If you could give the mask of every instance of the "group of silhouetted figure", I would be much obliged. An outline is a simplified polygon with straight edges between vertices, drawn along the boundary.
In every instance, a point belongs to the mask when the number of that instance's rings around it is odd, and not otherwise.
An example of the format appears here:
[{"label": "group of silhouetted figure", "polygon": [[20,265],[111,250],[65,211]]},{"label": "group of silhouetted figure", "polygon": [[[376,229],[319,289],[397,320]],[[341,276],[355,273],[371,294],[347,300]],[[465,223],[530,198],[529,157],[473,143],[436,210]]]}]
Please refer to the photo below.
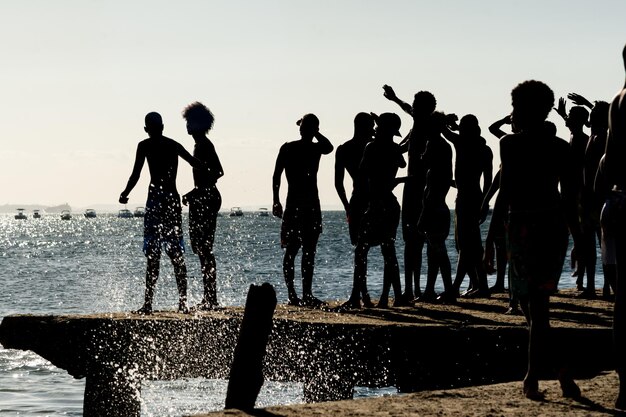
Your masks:
[{"label": "group of silhouetted figure", "polygon": [[[399,99],[391,86],[383,86],[384,94],[414,120],[408,134],[396,144],[393,137],[400,136],[401,119],[396,113],[358,113],[354,120],[354,137],[337,148],[335,162],[335,187],[346,212],[350,238],[354,248],[354,272],[351,296],[335,311],[374,307],[367,288],[367,257],[370,246],[380,246],[384,262],[383,286],[377,307],[388,308],[390,289],[394,291],[393,306],[407,306],[417,302],[454,303],[457,297],[489,297],[492,292],[503,292],[507,263],[511,312],[521,308],[530,329],[528,367],[522,391],[530,399],[544,398],[539,388],[540,363],[546,358],[557,371],[564,397],[579,398],[582,394],[556,353],[558,349],[549,329],[549,298],[557,289],[571,235],[574,246],[571,254],[581,298],[595,298],[596,244],[601,242],[604,283],[602,297],[615,297],[614,337],[620,386],[616,407],[626,409],[626,355],[624,293],[626,283],[626,253],[626,101],[626,85],[611,102],[590,101],[573,92],[567,97],[575,104],[568,112],[563,97],[556,103],[552,90],[539,80],[521,82],[511,91],[512,112],[491,125],[489,131],[500,139],[500,166],[494,177],[492,170],[493,154],[482,135],[477,118],[470,114],[461,117],[436,111],[436,99],[428,90],[416,93],[411,105]],[[188,313],[186,268],[183,253],[181,199],[176,188],[178,156],[193,166],[194,189],[182,197],[182,203],[189,206],[189,230],[192,249],[199,256],[205,292],[197,311],[217,308],[216,265],[213,249],[217,215],[222,201],[215,182],[224,174],[214,146],[207,136],[215,118],[206,106],[197,102],[183,109],[188,131],[195,141],[193,156],[177,142],[163,136],[163,120],[157,112],[145,116],[145,130],[150,136],[138,145],[133,171],[119,201],[126,203],[147,159],[151,177],[144,220],[144,252],[147,258],[145,303],[136,313],[150,315],[162,248],[173,263],[179,293],[179,311]],[[316,248],[323,225],[316,178],[321,157],[333,152],[333,145],[319,130],[319,119],[313,114],[305,114],[298,122],[301,139],[283,144],[277,157],[273,177],[273,215],[282,218],[280,238],[284,251],[283,270],[290,305],[320,307],[327,304],[312,294]],[[451,220],[446,200],[450,187],[456,187],[454,234],[458,258],[454,280],[446,246]],[[556,136],[556,127],[546,119],[553,107],[564,120],[571,134],[569,143]],[[404,291],[395,248],[397,228],[400,223],[404,242]],[[479,226],[488,216],[489,202],[498,191],[484,247]],[[295,289],[295,258],[301,249],[302,297]],[[284,210],[279,198],[283,171],[289,185]],[[427,257],[427,279],[422,291],[420,281],[424,245]],[[346,170],[353,181],[350,199],[344,186]],[[444,291],[436,295],[434,282],[441,273]],[[403,184],[401,208],[393,192],[397,185]],[[487,273],[498,272],[494,287],[488,287]],[[470,278],[467,290],[462,295],[459,290],[466,274]],[[407,167],[406,177],[396,177],[398,169]],[[586,125],[592,130],[589,136],[582,130]],[[510,124],[510,134],[501,128]]]}]

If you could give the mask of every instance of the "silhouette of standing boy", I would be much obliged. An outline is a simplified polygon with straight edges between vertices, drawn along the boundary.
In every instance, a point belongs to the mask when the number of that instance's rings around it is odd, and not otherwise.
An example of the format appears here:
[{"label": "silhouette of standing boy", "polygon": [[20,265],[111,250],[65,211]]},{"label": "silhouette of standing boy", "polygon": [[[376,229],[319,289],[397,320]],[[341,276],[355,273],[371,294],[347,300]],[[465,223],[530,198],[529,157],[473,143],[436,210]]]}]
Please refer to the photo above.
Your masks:
[{"label": "silhouette of standing boy", "polygon": [[394,306],[406,306],[402,292],[397,258],[395,250],[395,242],[397,229],[400,218],[400,207],[394,194],[393,190],[398,183],[404,180],[396,178],[397,170],[406,166],[402,153],[401,147],[393,141],[394,136],[400,136],[399,131],[401,124],[400,117],[394,113],[384,113],[376,118],[376,131],[374,141],[366,146],[360,166],[361,175],[366,178],[368,185],[368,206],[361,223],[358,241],[355,250],[355,284],[357,288],[364,284],[367,270],[367,256],[369,247],[380,245],[384,261],[383,288],[378,307],[387,309],[389,290],[393,287],[395,297]]},{"label": "silhouette of standing boy", "polygon": [[560,362],[558,341],[553,338],[550,330],[549,296],[556,291],[568,245],[568,228],[573,238],[575,247],[579,247],[581,239],[576,200],[576,175],[570,145],[547,130],[544,122],[554,104],[554,94],[548,86],[541,82],[532,80],[521,83],[512,90],[512,109],[511,118],[514,134],[504,136],[500,142],[500,187],[492,215],[486,246],[486,259],[492,259],[493,240],[503,222],[507,223],[506,233],[510,258],[509,274],[512,295],[518,299],[529,327],[528,367],[523,386],[525,397],[538,400],[544,397],[538,387],[542,364],[549,360],[559,372],[558,376],[564,397],[580,398],[580,390],[568,373],[566,368]]},{"label": "silhouette of standing boy", "polygon": [[[626,172],[624,161],[626,154],[626,84],[611,103],[609,110],[609,133],[606,147],[605,160],[606,180],[608,185],[613,188],[606,202],[602,212],[602,221],[603,233],[613,240],[615,252],[615,261],[617,268],[617,280],[615,288],[614,327],[614,337],[616,360],[616,367],[620,383],[619,392],[615,407],[622,410],[626,409],[626,267],[626,206]],[[626,69],[626,46],[623,50],[624,65]]]},{"label": "silhouette of standing boy", "polygon": [[[335,157],[335,187],[344,207],[348,222],[350,238],[353,245],[357,245],[361,221],[369,203],[367,178],[360,171],[360,165],[366,146],[372,141],[374,132],[374,119],[372,114],[362,112],[357,114],[354,120],[354,137],[336,148]],[[357,277],[355,273],[352,293],[345,307],[350,308],[361,308],[360,300],[362,299],[366,307],[374,307],[367,290],[366,282],[357,282]],[[353,189],[349,201],[344,186],[344,180],[346,170],[352,179]]]},{"label": "silhouette of standing boy", "polygon": [[143,307],[135,312],[139,314],[151,314],[154,290],[159,274],[162,245],[173,264],[179,295],[179,312],[187,312],[187,288],[186,267],[183,255],[184,250],[180,198],[176,188],[176,180],[178,164],[178,157],[181,157],[195,168],[200,169],[205,166],[185,150],[182,145],[171,139],[163,136],[163,123],[160,114],[152,112],[145,116],[145,129],[149,137],[138,144],[134,166],[126,187],[119,197],[119,202],[125,205],[128,201],[128,196],[138,181],[145,161],[147,160],[150,173],[150,182],[144,220],[144,245],[143,249],[147,259],[145,301]]},{"label": "silhouette of standing boy", "polygon": [[183,117],[187,122],[187,131],[193,138],[195,142],[193,155],[205,164],[207,169],[193,169],[194,189],[182,197],[183,204],[189,204],[189,228],[191,245],[193,250],[199,257],[203,279],[203,298],[198,308],[202,310],[210,310],[218,306],[216,290],[216,263],[213,251],[213,246],[218,212],[221,206],[221,196],[216,186],[217,180],[223,176],[223,169],[213,144],[206,135],[213,126],[214,117],[210,110],[201,103],[195,102],[186,107],[183,112]]},{"label": "silhouette of standing boy", "polygon": [[[317,173],[321,156],[333,152],[333,146],[327,138],[319,132],[319,119],[313,114],[306,114],[297,122],[302,139],[285,143],[280,149],[276,162],[273,178],[273,215],[282,218],[281,235],[281,245],[285,250],[283,261],[283,270],[288,292],[289,304],[318,307],[325,303],[312,295],[312,283],[317,242],[322,229],[321,211],[317,185]],[[300,248],[302,248],[302,299],[298,298],[294,285],[294,266],[295,258]],[[283,170],[287,178],[288,188],[285,211],[281,205],[279,194]]]}]

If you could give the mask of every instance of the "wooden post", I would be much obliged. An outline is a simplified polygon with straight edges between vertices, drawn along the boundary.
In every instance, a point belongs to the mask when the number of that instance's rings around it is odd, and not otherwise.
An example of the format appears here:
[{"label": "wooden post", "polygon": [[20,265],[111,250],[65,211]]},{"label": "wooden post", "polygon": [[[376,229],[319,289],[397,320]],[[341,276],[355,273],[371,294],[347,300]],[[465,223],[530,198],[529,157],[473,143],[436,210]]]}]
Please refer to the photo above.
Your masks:
[{"label": "wooden post", "polygon": [[233,408],[243,410],[252,410],[264,380],[263,375],[263,359],[265,355],[267,342],[272,328],[272,320],[277,302],[275,290],[269,283],[265,283],[260,286],[251,285],[247,297],[244,314],[231,368],[225,404],[226,409]]}]

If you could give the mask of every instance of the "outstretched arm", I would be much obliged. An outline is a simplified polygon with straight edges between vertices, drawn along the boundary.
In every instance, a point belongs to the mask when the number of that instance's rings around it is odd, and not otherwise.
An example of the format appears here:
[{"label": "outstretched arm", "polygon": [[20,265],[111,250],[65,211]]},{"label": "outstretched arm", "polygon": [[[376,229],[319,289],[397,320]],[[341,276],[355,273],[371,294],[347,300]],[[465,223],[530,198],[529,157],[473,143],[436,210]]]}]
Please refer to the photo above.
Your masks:
[{"label": "outstretched arm", "polygon": [[499,139],[503,137],[507,133],[502,130],[501,129],[503,125],[507,124],[511,125],[511,120],[510,115],[508,115],[503,118],[495,122],[491,125],[489,127],[489,131],[495,136]]},{"label": "outstretched arm", "polygon": [[582,106],[585,106],[591,109],[593,108],[593,104],[591,102],[581,95],[576,93],[570,93],[569,92],[568,97],[574,104]]},{"label": "outstretched arm", "polygon": [[119,200],[120,203],[125,204],[128,202],[128,196],[137,183],[140,177],[141,172],[146,156],[141,143],[140,143],[137,148],[135,161],[132,172],[130,176],[126,187],[120,195]]},{"label": "outstretched arm", "polygon": [[194,157],[181,145],[177,143],[176,149],[179,156],[187,162],[194,168],[199,169],[208,169],[207,165],[198,159]]},{"label": "outstretched arm", "polygon": [[413,114],[413,110],[411,105],[403,101],[396,96],[395,92],[392,87],[388,85],[384,85],[383,88],[384,92],[383,95],[389,100],[394,102],[400,106],[402,110],[411,115]]}]

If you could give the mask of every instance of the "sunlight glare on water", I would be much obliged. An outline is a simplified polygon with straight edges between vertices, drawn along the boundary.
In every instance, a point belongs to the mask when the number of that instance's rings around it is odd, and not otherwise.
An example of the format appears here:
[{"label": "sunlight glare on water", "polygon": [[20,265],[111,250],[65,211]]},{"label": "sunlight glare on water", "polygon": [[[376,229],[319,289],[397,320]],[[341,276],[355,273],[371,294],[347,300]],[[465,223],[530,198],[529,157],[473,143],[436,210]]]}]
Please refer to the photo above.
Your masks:
[{"label": "sunlight glare on water", "polygon": [[[74,314],[129,311],[139,308],[143,301],[146,259],[143,254],[143,221],[137,218],[123,219],[111,214],[99,214],[97,218],[88,219],[76,213],[70,221],[61,220],[58,215],[44,214],[42,219],[15,220],[12,215],[0,215],[0,318],[12,314]],[[270,216],[264,218],[247,212],[243,217],[219,216],[214,247],[217,264],[218,302],[224,306],[244,305],[249,285],[270,282],[276,290],[279,303],[286,303],[287,296],[282,274],[282,251],[279,244],[280,220]],[[55,415],[81,416],[85,379],[77,380],[31,352],[0,349],[0,415]],[[327,300],[346,300],[351,290],[353,269],[353,253],[343,212],[323,212],[323,232],[318,245],[313,291],[317,297]],[[226,381],[188,379],[176,381],[144,381],[142,388],[142,414],[148,416],[177,416],[221,409],[225,400]],[[256,404],[262,406],[303,402],[302,384],[266,382]],[[172,267],[165,254],[155,295],[155,309],[175,309],[179,301]],[[202,282],[198,260],[185,239],[189,298],[190,304],[198,303],[202,296]],[[383,263],[379,248],[371,248],[368,263],[368,286],[373,298],[377,298],[382,288]],[[377,390],[357,388],[354,396],[388,395],[395,392],[393,388]],[[562,275],[561,284],[563,288],[574,287],[574,281],[567,266]],[[453,270],[457,259],[452,235],[447,242]],[[403,267],[401,231],[396,244],[401,272]],[[302,291],[298,265],[296,271],[296,289]],[[188,236],[186,215],[183,216],[184,234]],[[425,282],[425,265],[422,271],[422,286]],[[602,274],[599,266],[597,273],[600,283]],[[438,278],[437,290],[442,291],[441,282]]]}]

